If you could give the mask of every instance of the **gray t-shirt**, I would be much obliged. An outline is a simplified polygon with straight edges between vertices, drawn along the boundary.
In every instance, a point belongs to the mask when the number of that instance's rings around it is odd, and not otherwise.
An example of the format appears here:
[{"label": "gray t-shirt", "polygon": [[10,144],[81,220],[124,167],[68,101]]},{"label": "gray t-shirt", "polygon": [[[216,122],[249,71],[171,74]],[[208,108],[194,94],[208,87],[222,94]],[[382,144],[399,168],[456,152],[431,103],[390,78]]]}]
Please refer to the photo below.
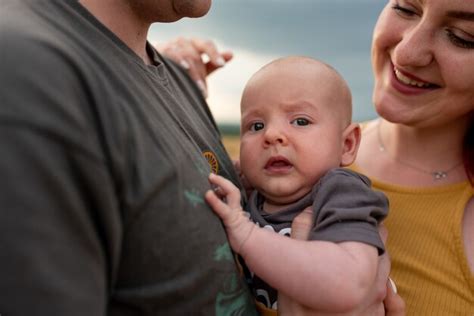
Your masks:
[{"label": "gray t-shirt", "polygon": [[[283,235],[290,235],[292,220],[307,207],[312,206],[314,218],[313,227],[309,236],[309,240],[321,240],[334,242],[355,241],[372,245],[378,249],[381,255],[384,251],[384,246],[378,231],[378,224],[388,215],[388,200],[382,192],[372,190],[370,180],[365,176],[350,170],[341,168],[337,168],[329,171],[318,181],[310,193],[286,208],[275,213],[270,214],[263,211],[264,197],[255,191],[251,194],[247,208],[252,219],[261,226]],[[270,308],[276,308],[277,292],[256,276],[254,276],[253,282],[258,301]]]},{"label": "gray t-shirt", "polygon": [[75,0],[0,0],[0,175],[0,315],[65,315],[69,316],[140,315],[256,315],[254,303],[243,277],[237,268],[221,223],[203,199],[204,192],[209,189],[208,175],[211,169],[239,184],[239,180],[221,142],[215,123],[199,90],[183,69],[148,48],[155,65],[149,66]]}]

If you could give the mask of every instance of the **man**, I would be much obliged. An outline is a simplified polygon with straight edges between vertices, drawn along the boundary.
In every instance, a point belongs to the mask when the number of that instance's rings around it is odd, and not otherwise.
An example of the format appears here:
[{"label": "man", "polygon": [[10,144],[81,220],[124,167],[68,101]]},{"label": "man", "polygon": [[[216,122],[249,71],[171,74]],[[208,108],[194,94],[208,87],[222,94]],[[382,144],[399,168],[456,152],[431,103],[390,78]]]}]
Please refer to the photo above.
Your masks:
[{"label": "man", "polygon": [[[184,17],[198,17],[209,11],[209,0],[0,0],[0,176],[0,315],[256,315],[255,307],[228,245],[221,223],[204,201],[203,196],[209,188],[207,177],[211,170],[238,184],[238,177],[220,141],[216,126],[203,97],[203,76],[221,65],[230,55],[213,54],[206,42],[193,57],[206,50],[212,62],[207,65],[187,65],[197,84],[180,67],[159,55],[146,41],[147,32],[152,22],[172,22]],[[390,267],[387,263],[379,274],[383,284]],[[309,220],[302,220],[302,231],[308,231]],[[381,307],[380,298],[374,305]]]},{"label": "man", "polygon": [[184,17],[197,17],[206,14],[211,4],[210,0],[25,0],[0,0],[0,139],[1,209],[0,232],[0,314],[9,315],[255,315],[255,308],[242,275],[237,268],[221,224],[204,201],[203,194],[209,187],[207,177],[210,170],[238,182],[233,166],[220,141],[216,126],[200,90],[180,67],[161,57],[145,40],[152,22],[172,22]]}]

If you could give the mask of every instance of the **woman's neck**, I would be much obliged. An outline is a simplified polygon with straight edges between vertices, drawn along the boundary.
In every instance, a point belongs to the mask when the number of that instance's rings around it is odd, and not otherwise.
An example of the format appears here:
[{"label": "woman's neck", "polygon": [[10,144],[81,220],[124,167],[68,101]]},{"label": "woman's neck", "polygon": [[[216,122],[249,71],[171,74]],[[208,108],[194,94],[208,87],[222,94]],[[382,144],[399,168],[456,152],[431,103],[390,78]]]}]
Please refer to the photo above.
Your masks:
[{"label": "woman's neck", "polygon": [[356,163],[363,173],[382,181],[401,185],[414,186],[436,186],[464,181],[466,177],[462,162],[462,145],[468,121],[442,126],[434,128],[420,128],[391,123],[385,120],[379,119],[368,124],[363,133],[362,142]]},{"label": "woman's neck", "polygon": [[430,129],[426,128],[422,129],[410,127],[398,124],[394,124],[384,120],[380,119],[377,124],[377,140],[380,146],[385,147],[386,153],[391,156],[397,161],[401,161],[414,164],[429,170],[446,170],[451,168],[462,161],[462,144],[466,128],[464,124],[457,123],[456,125],[439,127],[436,129]]}]

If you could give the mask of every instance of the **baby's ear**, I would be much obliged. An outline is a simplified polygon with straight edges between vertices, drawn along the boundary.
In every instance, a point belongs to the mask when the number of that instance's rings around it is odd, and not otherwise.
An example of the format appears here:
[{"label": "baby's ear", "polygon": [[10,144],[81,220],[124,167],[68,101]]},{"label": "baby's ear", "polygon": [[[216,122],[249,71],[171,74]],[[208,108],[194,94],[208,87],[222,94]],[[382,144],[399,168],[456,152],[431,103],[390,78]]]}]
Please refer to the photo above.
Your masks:
[{"label": "baby's ear", "polygon": [[355,161],[360,143],[361,139],[361,130],[359,124],[355,123],[351,123],[344,131],[343,134],[343,138],[341,162],[341,166],[343,167],[351,165]]}]

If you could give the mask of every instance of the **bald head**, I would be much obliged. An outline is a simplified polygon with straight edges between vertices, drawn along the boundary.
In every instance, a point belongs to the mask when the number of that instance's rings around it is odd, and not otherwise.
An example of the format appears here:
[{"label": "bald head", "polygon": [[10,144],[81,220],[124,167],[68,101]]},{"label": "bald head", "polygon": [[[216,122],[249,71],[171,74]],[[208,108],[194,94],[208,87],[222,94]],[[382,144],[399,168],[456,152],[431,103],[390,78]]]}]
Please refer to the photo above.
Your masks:
[{"label": "bald head", "polygon": [[242,111],[246,104],[247,95],[273,87],[274,91],[268,91],[275,95],[280,94],[282,89],[291,89],[300,95],[303,90],[307,94],[318,95],[318,100],[325,100],[324,104],[318,104],[318,106],[328,107],[331,112],[337,115],[344,125],[348,125],[351,121],[352,113],[352,99],[350,90],[346,82],[338,72],[332,67],[323,62],[312,58],[300,56],[291,56],[275,60],[264,66],[251,77],[246,86],[242,98]]}]

